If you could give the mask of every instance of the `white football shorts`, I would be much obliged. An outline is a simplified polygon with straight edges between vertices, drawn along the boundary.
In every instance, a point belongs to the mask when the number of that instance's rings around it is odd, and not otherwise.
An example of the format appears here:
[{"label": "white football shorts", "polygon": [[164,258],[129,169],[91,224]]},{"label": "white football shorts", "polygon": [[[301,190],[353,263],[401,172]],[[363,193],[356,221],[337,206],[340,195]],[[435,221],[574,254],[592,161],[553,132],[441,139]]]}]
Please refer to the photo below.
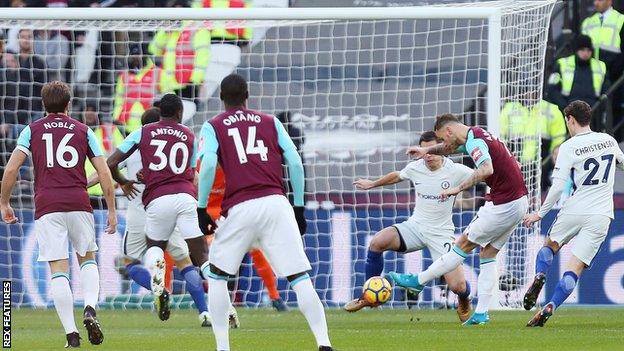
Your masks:
[{"label": "white football shorts", "polygon": [[57,212],[45,214],[35,221],[35,231],[39,249],[39,254],[38,261],[52,261],[69,258],[69,244],[70,242],[74,250],[78,255],[83,256],[88,252],[97,251],[98,247],[96,241],[94,218],[92,213],[84,211],[74,211],[70,212]]},{"label": "white football shorts", "polygon": [[145,233],[151,239],[157,241],[162,241],[169,240],[176,225],[183,239],[190,239],[203,236],[198,223],[197,210],[197,200],[192,196],[185,193],[180,193],[161,196],[151,201],[146,208],[146,214]]},{"label": "white football shorts", "polygon": [[242,202],[229,209],[227,218],[221,218],[217,223],[218,227],[209,254],[209,262],[221,270],[231,275],[237,273],[244,255],[252,249],[257,248],[262,250],[277,275],[281,277],[287,277],[299,273],[309,271],[311,267],[305,252],[293,210],[286,197],[281,195],[271,195]]},{"label": "white football shorts", "polygon": [[561,246],[567,244],[571,239],[576,237],[572,251],[573,255],[590,267],[592,261],[606,237],[612,219],[605,215],[583,215],[559,214],[550,229],[548,235],[551,241],[557,242]]},{"label": "white football shorts", "polygon": [[432,258],[434,261],[444,254],[450,251],[453,245],[455,238],[452,231],[439,231],[433,232],[426,230],[421,230],[420,225],[412,220],[409,219],[403,222],[392,226],[397,229],[405,245],[405,253],[421,250],[425,248],[428,248]]},{"label": "white football shorts", "polygon": [[[138,260],[142,260],[144,254],[147,249],[146,235],[144,230],[146,219],[146,213],[143,209],[130,205],[126,212],[126,228],[122,242],[122,251],[124,255],[132,259]],[[170,237],[166,249],[171,255],[174,260],[178,261],[184,259],[189,256],[188,246],[176,227]]]},{"label": "white football shorts", "polygon": [[478,211],[475,217],[465,230],[469,240],[474,243],[484,247],[490,244],[494,247],[499,250],[503,248],[512,233],[521,221],[528,209],[528,200],[526,196],[522,197],[507,203],[495,205],[491,202],[486,202]]}]

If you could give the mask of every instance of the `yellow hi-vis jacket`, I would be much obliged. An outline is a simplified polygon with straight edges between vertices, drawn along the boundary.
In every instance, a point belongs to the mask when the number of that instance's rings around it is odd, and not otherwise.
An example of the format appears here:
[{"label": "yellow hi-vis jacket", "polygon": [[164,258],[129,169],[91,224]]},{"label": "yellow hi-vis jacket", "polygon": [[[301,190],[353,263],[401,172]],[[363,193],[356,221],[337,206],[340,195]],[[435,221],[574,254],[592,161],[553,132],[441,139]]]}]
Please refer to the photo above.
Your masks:
[{"label": "yellow hi-vis jacket", "polygon": [[[123,141],[124,137],[117,127],[113,124],[105,124],[97,127],[93,130],[97,140],[101,148],[106,156],[110,156]],[[88,194],[91,196],[99,196],[104,195],[100,184],[96,184],[88,189]],[[85,170],[87,178],[97,172],[89,160],[88,162],[85,162]]]},{"label": "yellow hi-vis jacket", "polygon": [[148,47],[148,51],[155,56],[162,56],[162,69],[160,81],[160,91],[163,93],[171,92],[185,87],[190,84],[195,85],[201,85],[204,81],[207,68],[210,61],[210,49],[211,39],[209,30],[204,28],[188,28],[182,31],[167,32],[163,31],[158,31]]}]

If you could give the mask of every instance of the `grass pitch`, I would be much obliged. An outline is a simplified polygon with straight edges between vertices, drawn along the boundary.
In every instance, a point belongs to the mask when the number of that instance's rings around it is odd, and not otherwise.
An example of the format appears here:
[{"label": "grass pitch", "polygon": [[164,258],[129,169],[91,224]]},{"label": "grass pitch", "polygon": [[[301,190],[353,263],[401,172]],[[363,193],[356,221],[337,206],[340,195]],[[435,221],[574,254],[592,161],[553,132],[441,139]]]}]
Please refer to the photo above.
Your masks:
[{"label": "grass pitch", "polygon": [[[598,309],[564,308],[554,315],[544,328],[527,328],[523,326],[534,313],[523,311],[495,311],[491,313],[492,320],[489,325],[468,327],[460,325],[454,311],[416,310],[366,310],[351,314],[338,310],[327,310],[327,317],[333,346],[337,350],[489,350],[624,350],[624,309],[616,308]],[[85,329],[79,324],[82,341],[82,349],[140,351],[173,350],[177,351],[196,350],[215,350],[215,345],[211,329],[201,328],[195,312],[188,310],[173,310],[169,321],[161,322],[153,312],[142,310],[103,310],[98,312],[105,336],[104,344],[97,346],[89,345]],[[278,313],[271,310],[239,308],[242,328],[230,331],[232,350],[316,350],[315,342],[302,315],[296,309],[286,313]],[[54,310],[13,309],[12,344],[14,350],[61,350],[65,342],[64,332]],[[76,318],[80,317],[80,311],[76,310]]]}]

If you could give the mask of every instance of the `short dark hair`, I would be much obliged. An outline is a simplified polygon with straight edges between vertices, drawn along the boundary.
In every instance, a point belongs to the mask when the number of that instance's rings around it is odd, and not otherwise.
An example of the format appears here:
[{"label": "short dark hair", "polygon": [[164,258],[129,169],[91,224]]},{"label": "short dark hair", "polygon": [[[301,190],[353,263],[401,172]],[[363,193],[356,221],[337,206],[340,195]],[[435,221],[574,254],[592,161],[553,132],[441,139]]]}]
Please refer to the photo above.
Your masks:
[{"label": "short dark hair", "polygon": [[159,106],[161,116],[165,118],[173,118],[182,113],[183,109],[183,105],[182,101],[180,97],[172,93],[168,93],[163,96],[160,101]]},{"label": "short dark hair", "polygon": [[44,85],[41,91],[41,95],[44,106],[47,113],[64,113],[71,99],[71,91],[68,85],[60,81],[52,81]]},{"label": "short dark hair", "polygon": [[144,125],[157,122],[159,121],[161,116],[160,109],[156,107],[153,107],[148,109],[142,114],[141,121],[142,125]]},{"label": "short dark hair", "polygon": [[592,115],[592,111],[590,105],[583,101],[579,100],[575,100],[568,105],[564,110],[564,117],[572,116],[577,122],[581,126],[586,126],[590,124],[591,119]]},{"label": "short dark hair", "polygon": [[248,86],[246,80],[241,76],[237,74],[230,74],[223,79],[220,85],[221,90],[220,95],[221,100],[226,104],[232,106],[236,106],[243,105],[248,98]]},{"label": "short dark hair", "polygon": [[423,142],[438,141],[439,141],[434,131],[427,131],[420,135],[419,144],[420,146]]},{"label": "short dark hair", "polygon": [[443,114],[436,117],[436,119],[434,129],[436,131],[440,130],[441,128],[450,123],[462,123],[460,119],[456,116],[452,114],[448,113],[447,114]]}]

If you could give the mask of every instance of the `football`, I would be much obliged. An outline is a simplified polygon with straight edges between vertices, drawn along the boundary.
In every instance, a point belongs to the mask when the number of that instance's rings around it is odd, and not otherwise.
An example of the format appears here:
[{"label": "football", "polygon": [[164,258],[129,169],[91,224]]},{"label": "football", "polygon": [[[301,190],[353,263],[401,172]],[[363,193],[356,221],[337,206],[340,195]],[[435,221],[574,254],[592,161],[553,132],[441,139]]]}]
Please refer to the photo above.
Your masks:
[{"label": "football", "polygon": [[366,281],[363,287],[363,292],[362,297],[368,302],[374,305],[380,305],[388,301],[392,295],[392,288],[389,282],[385,278],[378,276],[374,276],[376,277],[372,277]]}]

